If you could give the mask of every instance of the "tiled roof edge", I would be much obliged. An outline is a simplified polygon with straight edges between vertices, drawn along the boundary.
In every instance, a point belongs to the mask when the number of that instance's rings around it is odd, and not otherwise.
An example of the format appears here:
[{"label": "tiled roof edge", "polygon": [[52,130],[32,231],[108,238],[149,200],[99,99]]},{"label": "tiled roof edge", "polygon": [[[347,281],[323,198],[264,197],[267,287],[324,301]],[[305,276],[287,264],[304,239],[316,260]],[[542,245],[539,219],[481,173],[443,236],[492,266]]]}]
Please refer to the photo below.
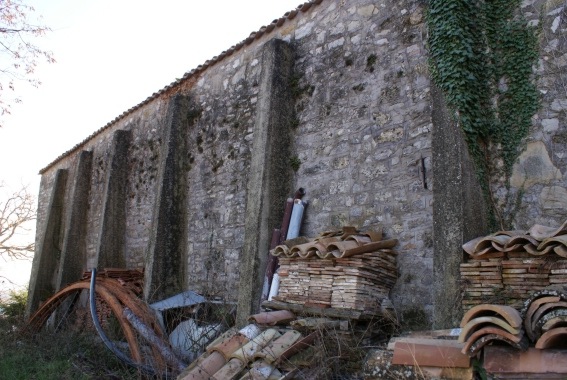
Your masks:
[{"label": "tiled roof edge", "polygon": [[69,150],[59,156],[44,168],[39,171],[39,174],[43,174],[61,160],[70,155],[84,146],[92,139],[111,127],[116,123],[166,92],[189,80],[194,76],[203,72],[210,66],[230,56],[237,51],[264,35],[272,32],[283,25],[285,21],[294,19],[298,14],[307,12],[314,6],[318,5],[325,0],[313,0],[308,2],[301,4],[295,9],[285,13],[282,17],[274,20],[267,26],[263,26],[258,30],[252,33],[244,40],[231,47],[227,50],[198,66],[194,69],[186,73],[180,78],[154,93],[143,101],[127,110],[101,128],[94,132],[89,136]]}]

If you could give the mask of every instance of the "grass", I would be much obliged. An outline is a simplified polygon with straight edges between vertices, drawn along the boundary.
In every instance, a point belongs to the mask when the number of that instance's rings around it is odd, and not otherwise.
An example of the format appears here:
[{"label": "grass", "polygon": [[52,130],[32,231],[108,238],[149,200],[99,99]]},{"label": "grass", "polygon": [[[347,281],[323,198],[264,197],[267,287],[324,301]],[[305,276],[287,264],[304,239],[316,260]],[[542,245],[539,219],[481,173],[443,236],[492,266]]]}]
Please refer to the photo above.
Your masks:
[{"label": "grass", "polygon": [[6,302],[0,302],[0,306],[4,311],[0,316],[0,379],[23,380],[110,379],[135,379],[140,378],[135,370],[128,368],[108,351],[99,340],[95,332],[86,330],[81,333],[69,330],[57,332],[43,331],[36,334],[26,334],[21,332],[24,322],[22,302],[25,306],[25,297],[14,297]]}]

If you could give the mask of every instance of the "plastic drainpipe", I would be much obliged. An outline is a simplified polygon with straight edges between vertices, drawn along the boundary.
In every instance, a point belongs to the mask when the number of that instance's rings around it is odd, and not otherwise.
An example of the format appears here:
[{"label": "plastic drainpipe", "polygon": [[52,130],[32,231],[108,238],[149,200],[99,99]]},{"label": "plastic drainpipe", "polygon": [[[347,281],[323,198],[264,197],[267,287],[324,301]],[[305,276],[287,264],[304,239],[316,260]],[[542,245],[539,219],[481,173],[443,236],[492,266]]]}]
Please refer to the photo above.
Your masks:
[{"label": "plastic drainpipe", "polygon": [[90,283],[89,296],[90,310],[94,326],[98,334],[108,349],[116,356],[122,361],[128,365],[132,366],[150,375],[157,375],[153,368],[134,362],[114,345],[106,335],[99,322],[96,310],[95,296],[96,276],[96,268],[93,268],[91,274],[91,279]]}]

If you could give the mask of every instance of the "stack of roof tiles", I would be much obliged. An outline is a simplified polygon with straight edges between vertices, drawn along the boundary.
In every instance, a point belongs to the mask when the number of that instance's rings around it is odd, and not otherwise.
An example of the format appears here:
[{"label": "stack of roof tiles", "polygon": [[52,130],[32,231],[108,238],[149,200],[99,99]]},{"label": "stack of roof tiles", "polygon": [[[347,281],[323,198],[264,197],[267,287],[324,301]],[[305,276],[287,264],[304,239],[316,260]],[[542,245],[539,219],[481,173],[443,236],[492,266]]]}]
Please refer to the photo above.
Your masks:
[{"label": "stack of roof tiles", "polygon": [[522,319],[520,313],[515,309],[509,306],[484,304],[473,307],[465,314],[461,322],[461,326],[462,330],[459,336],[459,342],[464,343],[462,353],[472,357],[476,356],[483,347],[494,342],[504,343],[521,350],[528,349],[529,343],[522,327]]},{"label": "stack of roof tiles", "polygon": [[238,331],[234,328],[229,330],[207,346],[205,353],[188,367],[177,379],[194,380],[216,379],[220,380],[241,379],[281,379],[285,374],[282,368],[289,358],[310,346],[314,341],[316,334],[304,336],[298,331],[292,329],[284,330],[271,328],[278,324],[284,324],[295,318],[294,314],[288,311],[275,311],[262,313],[251,316],[249,320],[254,323]]},{"label": "stack of roof tiles", "polygon": [[553,348],[567,348],[567,288],[562,286],[552,286],[534,293],[531,297],[527,299],[521,311],[524,321],[523,325],[528,336],[538,349]]},{"label": "stack of roof tiles", "polygon": [[280,278],[279,295],[273,299],[284,302],[326,308],[349,309],[376,312],[380,311],[381,301],[388,298],[390,290],[397,280],[396,253],[392,249],[397,243],[397,239],[382,240],[382,234],[375,232],[360,233],[351,228],[345,228],[340,232],[327,232],[306,243],[289,247],[284,245],[276,247],[271,253],[279,258],[280,267],[278,271]]},{"label": "stack of roof tiles", "polygon": [[567,221],[558,228],[535,225],[527,231],[500,231],[490,235],[474,239],[463,245],[463,248],[468,255],[467,261],[461,264],[460,270],[464,291],[462,304],[465,310],[477,305],[485,303],[506,303],[517,308],[521,307],[523,301],[535,290],[540,290],[552,284],[567,284]]}]

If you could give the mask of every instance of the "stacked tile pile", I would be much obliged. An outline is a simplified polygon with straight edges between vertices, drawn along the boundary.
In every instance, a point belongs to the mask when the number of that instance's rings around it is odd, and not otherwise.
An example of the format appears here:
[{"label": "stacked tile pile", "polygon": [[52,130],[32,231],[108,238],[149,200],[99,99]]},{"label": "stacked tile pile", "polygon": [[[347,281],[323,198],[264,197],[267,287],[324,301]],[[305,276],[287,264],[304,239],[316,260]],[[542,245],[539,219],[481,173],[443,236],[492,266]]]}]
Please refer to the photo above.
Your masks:
[{"label": "stacked tile pile", "polygon": [[464,344],[462,353],[474,357],[486,346],[495,342],[499,345],[505,344],[521,351],[526,351],[531,346],[538,350],[567,348],[567,285],[552,285],[533,293],[523,302],[523,306],[520,311],[510,306],[487,304],[477,305],[466,312],[460,324],[461,330],[458,341]]},{"label": "stacked tile pile", "polygon": [[535,293],[527,299],[521,311],[524,320],[523,322],[524,328],[528,336],[538,349],[553,348],[567,348],[567,288],[562,286],[551,286]]},{"label": "stacked tile pile", "polygon": [[509,306],[484,304],[473,307],[465,314],[460,325],[462,329],[458,341],[465,344],[462,349],[462,353],[474,358],[483,347],[494,342],[504,343],[521,350],[526,350],[529,344],[522,327],[522,319],[520,313],[515,309]]},{"label": "stacked tile pile", "polygon": [[286,324],[296,318],[290,311],[277,311],[257,314],[250,317],[253,324],[247,326],[238,331],[234,328],[227,331],[208,345],[204,354],[185,369],[177,378],[185,380],[197,380],[216,379],[220,380],[235,379],[277,379],[284,378],[286,365],[291,357],[311,346],[317,337],[316,333],[304,336],[300,332],[295,330],[270,328],[273,326]]},{"label": "stacked tile pile", "polygon": [[313,240],[306,243],[289,247],[284,245],[276,247],[271,253],[279,258],[280,267],[278,271],[280,278],[279,295],[273,298],[278,301],[325,308],[349,309],[376,312],[380,310],[381,301],[388,298],[389,292],[395,283],[397,277],[396,254],[392,249],[397,243],[396,239],[382,240],[382,234],[374,232],[361,233],[352,228],[346,227],[341,231],[324,233]]},{"label": "stacked tile pile", "polygon": [[387,298],[390,290],[395,284],[397,278],[396,257],[390,250],[383,250],[378,252],[372,252],[363,254],[357,257],[338,259],[335,262],[336,268],[340,269],[333,278],[332,288],[331,307],[360,310],[371,310],[375,311],[380,307],[380,303],[375,301],[377,297],[381,300]]},{"label": "stacked tile pile", "polygon": [[552,284],[567,284],[567,221],[558,228],[535,225],[527,231],[500,231],[488,236],[476,238],[462,246],[469,258],[460,266],[461,278],[464,289],[462,307],[467,310],[476,305],[487,303],[506,303],[519,309],[524,301],[533,291],[542,289]]},{"label": "stacked tile pile", "polygon": [[280,268],[278,272],[280,280],[279,296],[275,298],[289,303],[317,305],[330,307],[332,290],[333,276],[337,271],[333,264],[333,260],[327,260],[323,259],[319,260],[296,260],[288,258],[279,258]]},{"label": "stacked tile pile", "polygon": [[[116,279],[120,285],[124,286],[138,295],[141,295],[143,291],[144,269],[142,268],[131,269],[113,268],[105,268],[97,272],[97,277],[102,278],[109,278]],[[91,271],[85,271],[82,276],[82,280],[89,280],[91,277]]]}]

